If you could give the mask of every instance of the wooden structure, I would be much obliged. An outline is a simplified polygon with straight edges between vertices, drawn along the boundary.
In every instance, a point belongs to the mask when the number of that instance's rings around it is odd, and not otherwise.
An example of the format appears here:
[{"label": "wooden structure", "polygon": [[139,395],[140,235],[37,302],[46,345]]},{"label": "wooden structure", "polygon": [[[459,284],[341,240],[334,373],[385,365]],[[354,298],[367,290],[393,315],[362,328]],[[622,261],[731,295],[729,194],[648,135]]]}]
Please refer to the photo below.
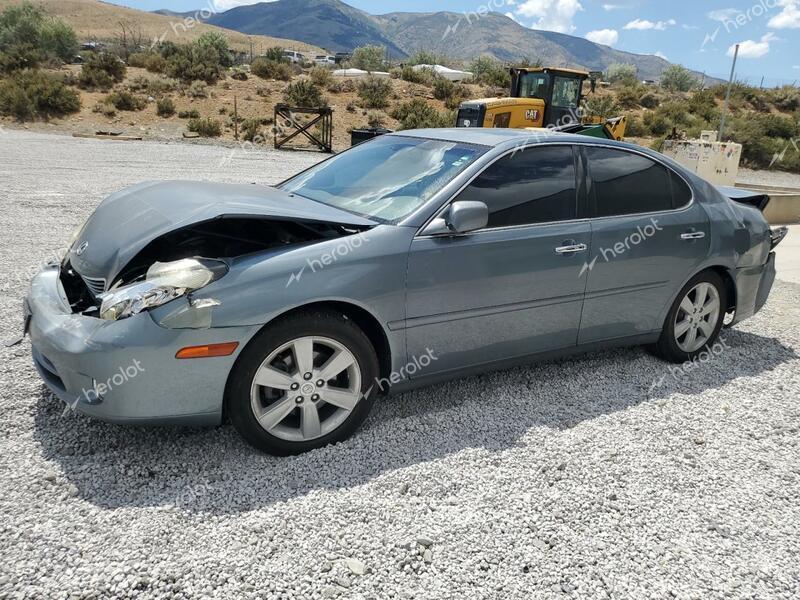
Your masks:
[{"label": "wooden structure", "polygon": [[[276,104],[274,115],[274,147],[277,149],[293,147],[285,145],[299,136],[305,137],[314,146],[324,152],[332,153],[333,120],[332,116],[333,110],[329,107],[316,108],[294,107],[284,104]],[[298,120],[295,115],[317,115],[305,123]]]}]

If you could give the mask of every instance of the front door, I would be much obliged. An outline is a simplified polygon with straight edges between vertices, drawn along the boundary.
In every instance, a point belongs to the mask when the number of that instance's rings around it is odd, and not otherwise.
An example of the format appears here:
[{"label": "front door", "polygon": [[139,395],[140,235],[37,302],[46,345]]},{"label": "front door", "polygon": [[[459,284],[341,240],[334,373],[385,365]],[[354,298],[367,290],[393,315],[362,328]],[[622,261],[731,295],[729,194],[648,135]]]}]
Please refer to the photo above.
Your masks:
[{"label": "front door", "polygon": [[449,371],[576,345],[585,284],[579,273],[589,249],[590,229],[588,221],[577,220],[577,190],[574,150],[569,144],[530,148],[507,155],[488,167],[455,199],[483,201],[489,206],[490,216],[487,228],[469,234],[446,236],[418,236],[411,245],[407,278],[407,319],[405,323],[410,361],[427,354],[435,357],[418,376]]}]

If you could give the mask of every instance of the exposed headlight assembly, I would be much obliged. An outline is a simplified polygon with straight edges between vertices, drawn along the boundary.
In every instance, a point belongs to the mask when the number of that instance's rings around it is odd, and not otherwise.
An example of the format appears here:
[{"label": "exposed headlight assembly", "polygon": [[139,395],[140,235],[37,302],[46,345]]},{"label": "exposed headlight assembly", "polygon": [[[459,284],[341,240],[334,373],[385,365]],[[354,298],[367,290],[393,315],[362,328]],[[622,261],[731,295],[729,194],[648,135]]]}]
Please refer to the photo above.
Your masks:
[{"label": "exposed headlight assembly", "polygon": [[101,301],[100,318],[108,320],[117,320],[129,317],[145,310],[163,305],[175,299],[202,288],[223,276],[227,271],[227,265],[220,261],[201,258],[190,258],[164,263],[155,262],[148,270],[144,280],[139,282],[117,288],[99,296]]}]

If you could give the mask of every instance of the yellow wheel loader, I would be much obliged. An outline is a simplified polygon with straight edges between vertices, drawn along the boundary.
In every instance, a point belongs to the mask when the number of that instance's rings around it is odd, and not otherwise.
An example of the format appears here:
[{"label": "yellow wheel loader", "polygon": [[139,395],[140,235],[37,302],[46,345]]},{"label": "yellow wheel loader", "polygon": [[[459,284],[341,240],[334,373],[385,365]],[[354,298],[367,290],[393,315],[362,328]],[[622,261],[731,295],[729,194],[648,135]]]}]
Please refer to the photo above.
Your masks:
[{"label": "yellow wheel loader", "polygon": [[590,80],[591,92],[595,92],[596,74],[580,70],[545,67],[530,68],[512,68],[510,97],[472,100],[461,103],[457,115],[457,127],[518,128],[547,128],[552,130],[610,139],[621,140],[624,136],[627,117],[621,116],[606,120],[599,117],[582,117],[579,110],[584,97],[583,86],[585,81]]}]

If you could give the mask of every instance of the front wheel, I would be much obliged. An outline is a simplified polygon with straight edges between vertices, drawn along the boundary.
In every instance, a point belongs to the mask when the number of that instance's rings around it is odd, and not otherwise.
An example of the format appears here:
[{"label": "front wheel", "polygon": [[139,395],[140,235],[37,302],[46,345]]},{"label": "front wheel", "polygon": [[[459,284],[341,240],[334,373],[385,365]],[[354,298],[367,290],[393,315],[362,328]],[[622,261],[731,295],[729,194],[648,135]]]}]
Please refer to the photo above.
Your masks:
[{"label": "front wheel", "polygon": [[230,376],[227,398],[227,408],[232,422],[241,435],[252,445],[268,453],[282,456],[301,453],[346,439],[357,429],[369,413],[373,400],[370,391],[378,374],[378,361],[370,341],[359,327],[344,316],[335,312],[322,311],[291,316],[265,328],[257,335],[240,356]]},{"label": "front wheel", "polygon": [[679,293],[669,312],[656,348],[658,354],[666,360],[678,363],[690,361],[715,343],[722,328],[727,306],[726,288],[721,277],[712,271],[705,271],[692,278]]}]

